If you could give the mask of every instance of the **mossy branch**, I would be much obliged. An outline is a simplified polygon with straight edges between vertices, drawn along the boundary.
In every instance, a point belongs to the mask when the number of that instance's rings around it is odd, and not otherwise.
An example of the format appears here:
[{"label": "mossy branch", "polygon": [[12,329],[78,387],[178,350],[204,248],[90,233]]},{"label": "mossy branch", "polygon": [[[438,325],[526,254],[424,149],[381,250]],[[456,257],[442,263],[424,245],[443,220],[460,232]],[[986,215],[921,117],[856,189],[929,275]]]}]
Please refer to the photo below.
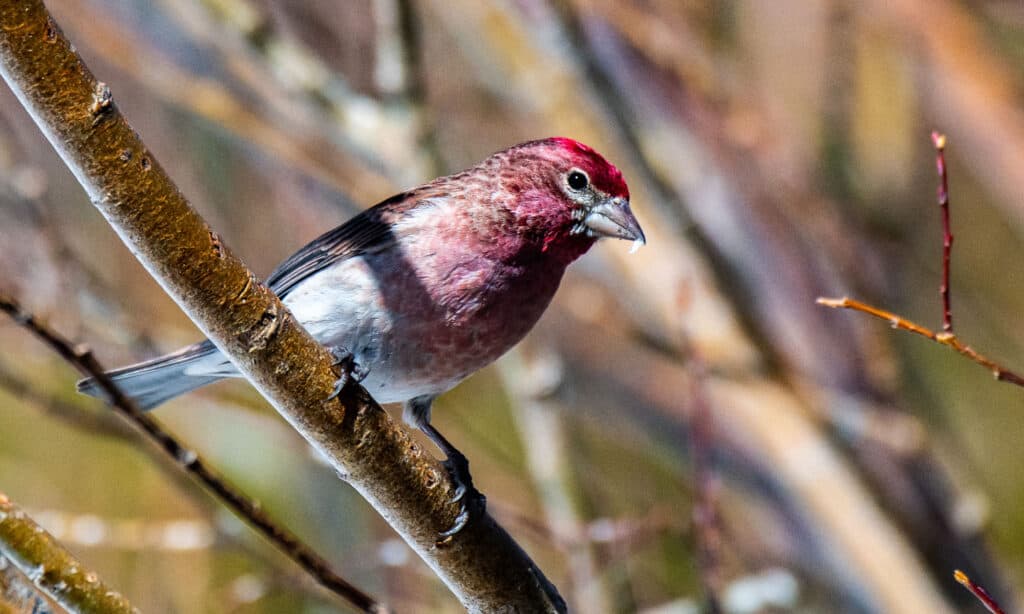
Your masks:
[{"label": "mossy branch", "polygon": [[84,614],[129,614],[137,612],[124,597],[104,584],[94,573],[89,571],[69,552],[2,493],[0,493],[0,560],[5,560],[17,568],[39,591],[69,611]]},{"label": "mossy branch", "polygon": [[439,546],[436,536],[454,523],[460,506],[452,500],[453,488],[440,464],[412,442],[408,434],[386,415],[362,387],[350,383],[337,398],[330,399],[337,376],[329,353],[300,326],[278,299],[232,253],[187,202],[115,106],[109,87],[94,78],[39,0],[17,0],[0,4],[0,72],[101,212],[139,260],[187,314],[292,425],[363,495],[439,576],[470,611],[564,611],[563,599],[513,539],[488,514],[467,526],[449,542]]}]

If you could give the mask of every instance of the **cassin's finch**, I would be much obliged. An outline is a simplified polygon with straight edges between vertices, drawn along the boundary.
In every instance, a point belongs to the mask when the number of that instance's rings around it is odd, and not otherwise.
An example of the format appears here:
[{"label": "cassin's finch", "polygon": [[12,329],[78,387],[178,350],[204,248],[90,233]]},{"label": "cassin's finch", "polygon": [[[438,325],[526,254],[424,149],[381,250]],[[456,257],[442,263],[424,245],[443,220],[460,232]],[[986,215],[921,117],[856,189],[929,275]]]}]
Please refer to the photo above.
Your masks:
[{"label": "cassin's finch", "polygon": [[[432,400],[507,351],[532,328],[552,299],[567,265],[586,252],[599,237],[613,237],[643,243],[643,233],[629,206],[629,191],[618,169],[589,147],[565,137],[523,143],[493,155],[474,167],[393,196],[311,242],[277,268],[266,281],[308,331],[352,367],[369,392],[381,403],[405,402],[405,419],[425,433],[447,456],[446,465],[459,487],[457,499],[468,493],[482,503],[482,497],[473,489],[465,457],[429,424]],[[143,408],[150,409],[185,392],[238,373],[210,341],[204,341],[168,355],[111,372],[112,379]],[[82,380],[78,389],[90,395],[100,394],[93,380]],[[466,511],[449,533],[457,532],[470,517]]]}]

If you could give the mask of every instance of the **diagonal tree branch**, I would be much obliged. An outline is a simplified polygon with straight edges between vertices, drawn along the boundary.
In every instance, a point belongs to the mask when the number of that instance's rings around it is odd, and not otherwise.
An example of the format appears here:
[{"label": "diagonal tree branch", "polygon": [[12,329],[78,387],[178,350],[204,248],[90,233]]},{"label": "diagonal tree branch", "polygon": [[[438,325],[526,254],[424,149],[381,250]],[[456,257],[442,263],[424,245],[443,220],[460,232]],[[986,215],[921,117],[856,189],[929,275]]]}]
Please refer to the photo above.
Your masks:
[{"label": "diagonal tree branch", "polygon": [[277,298],[242,263],[189,205],[114,105],[109,87],[92,76],[39,0],[14,0],[0,4],[0,72],[101,212],[140,261],[189,316],[291,424],[366,498],[471,611],[561,611],[566,607],[557,591],[518,545],[488,514],[469,524],[448,543],[438,544],[437,535],[454,523],[460,506],[451,500],[454,490],[439,462],[413,443],[408,434],[388,417],[362,387],[350,382],[336,399],[331,396],[337,377],[330,354],[301,327]]},{"label": "diagonal tree branch", "polygon": [[136,612],[126,598],[111,589],[85,568],[72,555],[13,503],[4,493],[0,492],[0,562],[6,559],[32,582],[35,588],[68,611],[86,614],[132,614]]}]

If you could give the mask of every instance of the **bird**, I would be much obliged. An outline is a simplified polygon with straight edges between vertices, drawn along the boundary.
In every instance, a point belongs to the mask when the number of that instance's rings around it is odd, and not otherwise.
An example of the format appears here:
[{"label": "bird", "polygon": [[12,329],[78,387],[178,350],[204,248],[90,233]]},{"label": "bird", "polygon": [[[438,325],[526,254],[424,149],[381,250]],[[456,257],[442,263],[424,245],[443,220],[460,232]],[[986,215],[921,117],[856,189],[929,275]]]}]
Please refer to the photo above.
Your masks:
[{"label": "bird", "polygon": [[[444,465],[456,486],[455,501],[469,493],[478,504],[463,506],[455,525],[441,536],[453,535],[470,520],[473,509],[483,506],[483,497],[473,486],[466,457],[430,423],[433,400],[508,351],[528,333],[548,307],[568,265],[588,251],[597,240],[610,237],[634,242],[634,249],[647,241],[630,207],[630,192],[621,172],[594,149],[571,138],[555,137],[522,143],[497,152],[472,167],[394,195],[311,241],[276,268],[265,281],[293,315],[380,403],[404,403],[403,420],[425,434],[445,455]],[[166,355],[108,372],[107,376],[142,409],[150,410],[173,398],[224,378],[241,375],[211,341],[205,340]],[[93,396],[103,395],[94,378],[78,381],[78,391]]]}]

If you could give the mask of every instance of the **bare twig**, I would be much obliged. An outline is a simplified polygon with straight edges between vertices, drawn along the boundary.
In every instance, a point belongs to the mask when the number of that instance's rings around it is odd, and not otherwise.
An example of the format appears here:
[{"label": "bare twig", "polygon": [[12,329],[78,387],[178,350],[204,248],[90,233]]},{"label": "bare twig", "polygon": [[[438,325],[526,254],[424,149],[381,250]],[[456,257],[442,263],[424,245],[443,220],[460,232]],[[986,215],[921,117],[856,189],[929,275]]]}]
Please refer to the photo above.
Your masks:
[{"label": "bare twig", "polygon": [[944,152],[946,141],[945,135],[933,130],[931,137],[936,151],[936,163],[939,180],[939,185],[937,191],[937,198],[942,214],[943,236],[943,275],[940,290],[943,306],[943,331],[952,334],[953,330],[951,302],[950,272],[951,250],[953,242],[953,236],[951,232],[948,190],[948,182]]},{"label": "bare twig", "polygon": [[132,614],[136,612],[126,598],[100,581],[94,573],[89,571],[69,552],[15,505],[4,493],[0,493],[0,561],[5,559],[19,569],[36,588],[68,611],[86,614]]},{"label": "bare twig", "polygon": [[971,580],[965,573],[960,570],[954,570],[954,576],[955,580],[969,590],[985,607],[990,612],[994,614],[1005,614],[999,605],[984,588]]},{"label": "bare twig", "polygon": [[847,297],[837,298],[819,297],[816,302],[821,305],[832,308],[843,308],[862,312],[887,321],[895,328],[907,331],[925,337],[950,348],[989,370],[995,379],[1024,387],[1024,377],[1002,366],[963,343],[954,334],[943,332],[935,332],[928,328],[893,313]]},{"label": "bare twig", "polygon": [[169,457],[176,464],[206,487],[221,501],[311,575],[320,584],[343,598],[360,611],[369,612],[381,612],[386,611],[377,601],[349,583],[333,570],[329,562],[319,555],[287,528],[271,519],[262,509],[259,503],[228,482],[206,463],[195,451],[184,446],[154,419],[142,411],[104,374],[105,370],[86,347],[74,344],[27,312],[12,298],[0,294],[0,309],[44,342],[83,375],[95,378],[115,409]]},{"label": "bare twig", "polygon": [[953,332],[952,315],[950,303],[950,263],[953,238],[950,228],[949,214],[948,181],[944,154],[946,142],[945,136],[938,132],[932,132],[932,140],[937,152],[936,163],[939,177],[938,202],[942,211],[943,225],[943,277],[940,291],[943,303],[943,332],[937,332],[891,312],[848,297],[838,298],[818,297],[817,304],[832,308],[844,308],[862,312],[887,321],[895,328],[903,330],[925,337],[950,348],[989,370],[997,380],[1007,382],[1024,387],[1024,377],[1006,368],[978,352],[958,339]]}]

